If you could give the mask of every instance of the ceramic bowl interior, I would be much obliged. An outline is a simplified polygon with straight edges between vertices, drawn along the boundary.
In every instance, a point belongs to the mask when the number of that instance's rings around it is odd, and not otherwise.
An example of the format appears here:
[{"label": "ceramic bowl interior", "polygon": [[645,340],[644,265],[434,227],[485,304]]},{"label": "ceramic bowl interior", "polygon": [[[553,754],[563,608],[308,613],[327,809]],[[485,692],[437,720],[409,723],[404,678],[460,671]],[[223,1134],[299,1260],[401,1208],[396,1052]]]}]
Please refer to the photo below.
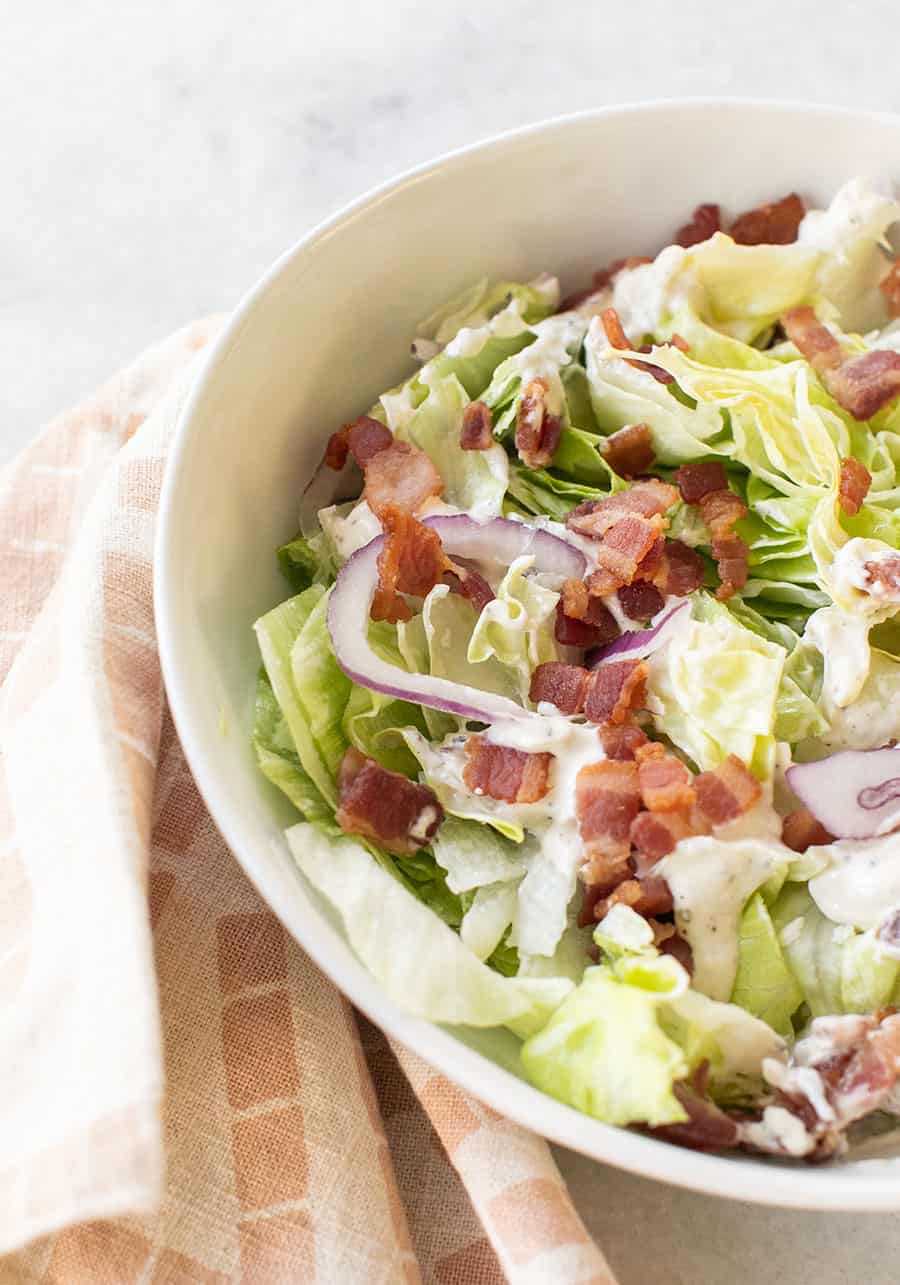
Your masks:
[{"label": "ceramic bowl interior", "polygon": [[841,183],[856,173],[881,180],[900,168],[900,119],[797,106],[696,101],[605,110],[542,124],[466,149],[412,172],[365,197],[304,238],[280,260],[240,306],[210,354],[183,414],[168,467],[160,519],[156,585],[159,640],[169,698],[188,759],[212,815],[233,852],[289,931],[343,991],[377,1023],[479,1098],[528,1127],[599,1160],[682,1186],[759,1202],[813,1208],[900,1208],[900,1142],[866,1141],[841,1163],[817,1169],[745,1157],[701,1156],[588,1118],[541,1094],[517,1075],[515,1042],[503,1033],[440,1028],[412,1017],[388,1000],[349,948],[336,921],[291,862],[281,829],[297,817],[255,769],[248,735],[258,654],[250,625],[286,594],[272,551],[296,530],[299,494],[318,461],[329,433],[410,372],[409,345],[416,321],[449,295],[480,276],[526,280],[546,268],[561,276],[564,292],[581,287],[594,268],[618,256],[655,251],[701,200],[718,200],[733,212],[795,189],[814,202],[825,202]]}]

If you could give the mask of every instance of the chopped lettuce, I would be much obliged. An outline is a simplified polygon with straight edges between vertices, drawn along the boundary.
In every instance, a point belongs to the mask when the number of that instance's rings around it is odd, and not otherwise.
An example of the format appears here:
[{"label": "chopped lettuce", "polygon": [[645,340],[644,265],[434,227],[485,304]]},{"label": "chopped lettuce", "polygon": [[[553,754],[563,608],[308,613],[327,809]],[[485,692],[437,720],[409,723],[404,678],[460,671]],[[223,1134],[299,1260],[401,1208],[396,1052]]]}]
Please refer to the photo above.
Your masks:
[{"label": "chopped lettuce", "polygon": [[306,538],[298,533],[297,537],[278,548],[277,555],[280,568],[294,592],[299,593],[314,583],[330,583],[335,574],[331,551],[323,533]]},{"label": "chopped lettuce", "polygon": [[515,678],[518,697],[523,703],[527,702],[532,673],[537,666],[557,659],[557,648],[554,638],[555,610],[560,594],[539,583],[538,579],[528,574],[534,563],[534,555],[525,555],[514,560],[497,589],[495,597],[482,608],[468,645],[467,660],[473,664],[481,664],[494,658],[508,669]]},{"label": "chopped lettuce", "polygon": [[333,810],[302,766],[285,718],[277,701],[266,673],[262,670],[257,680],[253,740],[257,762],[264,775],[287,796],[290,801],[307,820],[336,833],[337,829],[333,822]]},{"label": "chopped lettuce", "polygon": [[480,329],[499,313],[513,304],[517,313],[528,323],[538,322],[554,310],[558,303],[558,283],[552,278],[528,284],[503,281],[491,283],[486,277],[463,290],[442,305],[417,325],[417,334],[443,345],[450,343],[462,329]]},{"label": "chopped lettuce", "polygon": [[446,871],[448,887],[455,893],[467,892],[486,885],[515,884],[526,871],[525,850],[485,825],[450,816],[444,820],[433,842],[433,850],[436,861]]},{"label": "chopped lettuce", "polygon": [[778,937],[763,897],[758,892],[749,900],[741,918],[738,966],[731,997],[732,1002],[765,1021],[777,1032],[786,1037],[792,1036],[791,1018],[804,999],[803,993],[786,963]]}]

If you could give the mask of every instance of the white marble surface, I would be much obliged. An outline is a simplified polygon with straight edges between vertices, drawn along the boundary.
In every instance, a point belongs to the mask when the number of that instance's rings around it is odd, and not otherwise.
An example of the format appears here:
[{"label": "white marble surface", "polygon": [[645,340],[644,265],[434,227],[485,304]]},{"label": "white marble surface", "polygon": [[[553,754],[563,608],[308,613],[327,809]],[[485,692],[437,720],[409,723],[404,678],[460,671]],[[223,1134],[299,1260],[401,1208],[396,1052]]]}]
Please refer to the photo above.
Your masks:
[{"label": "white marble surface", "polygon": [[[199,314],[228,309],[274,257],[330,210],[391,174],[450,147],[537,118],[604,103],[689,94],[771,95],[899,110],[897,0],[838,6],[810,0],[761,0],[736,6],[716,0],[565,0],[483,0],[479,3],[396,0],[258,0],[244,6],[215,0],[172,0],[114,5],[98,0],[45,0],[3,6],[0,57],[0,461],[13,452],[53,413],[74,401],[145,345]],[[855,1217],[775,1212],[694,1196],[622,1175],[574,1156],[560,1157],[585,1216],[625,1285],[660,1279],[667,1285],[835,1285],[860,1280],[886,1285],[900,1278],[900,1215]]]}]

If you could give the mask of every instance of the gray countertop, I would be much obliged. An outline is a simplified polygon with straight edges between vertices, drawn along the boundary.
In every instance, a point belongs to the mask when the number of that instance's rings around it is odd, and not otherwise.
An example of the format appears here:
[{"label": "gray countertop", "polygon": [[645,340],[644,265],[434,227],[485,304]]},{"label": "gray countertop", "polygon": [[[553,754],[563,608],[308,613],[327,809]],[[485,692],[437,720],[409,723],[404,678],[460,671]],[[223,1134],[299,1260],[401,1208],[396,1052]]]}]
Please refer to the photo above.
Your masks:
[{"label": "gray countertop", "polygon": [[[546,116],[618,101],[690,95],[776,96],[900,111],[900,13],[894,0],[839,7],[803,0],[731,5],[705,0],[647,0],[633,6],[606,0],[452,2],[255,0],[251,7],[201,0],[114,6],[98,0],[47,0],[4,8],[0,87],[0,462],[18,448],[55,412],[68,406],[146,345],[198,315],[229,309],[273,259],[322,216],[396,171],[479,137]],[[765,1210],[688,1194],[615,1172],[570,1154],[560,1158],[583,1213],[625,1285],[660,1279],[670,1285],[830,1285],[859,1280],[886,1284],[899,1278],[900,1215],[817,1215]]]}]

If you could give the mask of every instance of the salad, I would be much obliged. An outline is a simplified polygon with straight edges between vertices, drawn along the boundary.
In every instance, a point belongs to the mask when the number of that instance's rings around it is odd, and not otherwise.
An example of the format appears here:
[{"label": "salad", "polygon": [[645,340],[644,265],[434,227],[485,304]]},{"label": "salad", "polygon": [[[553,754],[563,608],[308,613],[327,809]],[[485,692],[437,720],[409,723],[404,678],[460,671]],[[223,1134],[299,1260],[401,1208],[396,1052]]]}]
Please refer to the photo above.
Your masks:
[{"label": "salad", "polygon": [[293,594],[255,624],[262,658],[253,737],[258,766],[303,816],[286,834],[295,861],[341,919],[352,947],[391,998],[416,1015],[455,1026],[504,1028],[514,1068],[543,1091],[593,1117],[703,1149],[737,1148],[818,1160],[842,1151],[850,1127],[876,1113],[900,1114],[900,374],[900,267],[888,240],[900,203],[854,179],[822,210],[807,209],[796,193],[727,221],[718,205],[701,205],[657,257],[620,259],[595,275],[591,288],[561,302],[558,280],[478,282],[422,322],[411,345],[417,372],[333,436],[301,503],[300,532],[277,555]]}]

